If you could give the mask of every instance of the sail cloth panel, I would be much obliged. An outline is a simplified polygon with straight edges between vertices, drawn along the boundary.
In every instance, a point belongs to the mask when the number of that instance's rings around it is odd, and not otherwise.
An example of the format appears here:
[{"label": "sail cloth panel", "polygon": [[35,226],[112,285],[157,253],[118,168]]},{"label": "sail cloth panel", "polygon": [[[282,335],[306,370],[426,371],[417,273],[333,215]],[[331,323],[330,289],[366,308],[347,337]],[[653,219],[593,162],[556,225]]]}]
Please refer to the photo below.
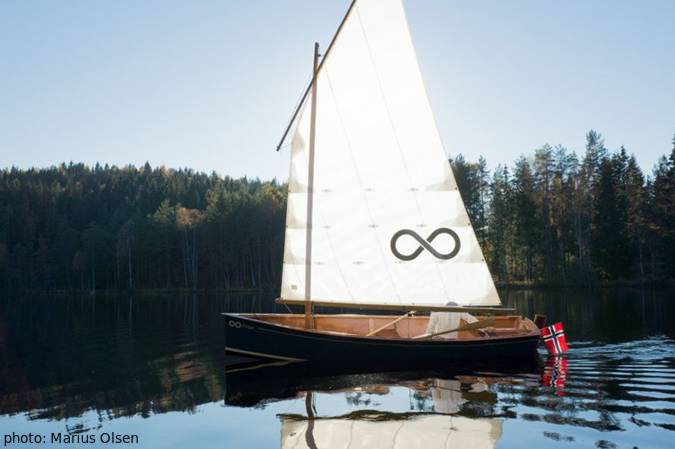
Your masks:
[{"label": "sail cloth panel", "polygon": [[[500,301],[445,155],[426,94],[400,0],[357,0],[330,52],[323,62],[317,78],[317,98],[311,253],[311,301],[350,303],[442,305],[452,300],[460,305],[499,305]],[[311,98],[307,98],[297,122],[291,145],[291,162],[281,299],[305,300],[308,173]],[[448,229],[455,234],[460,244],[456,252],[456,240]],[[392,245],[392,237],[404,230]]]}]

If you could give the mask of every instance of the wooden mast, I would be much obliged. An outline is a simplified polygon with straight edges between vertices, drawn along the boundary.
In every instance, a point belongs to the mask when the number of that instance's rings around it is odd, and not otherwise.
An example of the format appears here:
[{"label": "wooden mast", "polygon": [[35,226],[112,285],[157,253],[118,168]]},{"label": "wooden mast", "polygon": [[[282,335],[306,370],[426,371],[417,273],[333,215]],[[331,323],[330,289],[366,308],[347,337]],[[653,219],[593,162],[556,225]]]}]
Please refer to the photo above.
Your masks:
[{"label": "wooden mast", "polygon": [[311,292],[311,275],[312,253],[312,232],[314,169],[315,140],[316,130],[316,111],[317,89],[317,77],[319,66],[319,44],[315,41],[314,48],[312,86],[310,126],[310,135],[308,165],[307,204],[305,271],[305,329],[314,329],[312,313]]}]

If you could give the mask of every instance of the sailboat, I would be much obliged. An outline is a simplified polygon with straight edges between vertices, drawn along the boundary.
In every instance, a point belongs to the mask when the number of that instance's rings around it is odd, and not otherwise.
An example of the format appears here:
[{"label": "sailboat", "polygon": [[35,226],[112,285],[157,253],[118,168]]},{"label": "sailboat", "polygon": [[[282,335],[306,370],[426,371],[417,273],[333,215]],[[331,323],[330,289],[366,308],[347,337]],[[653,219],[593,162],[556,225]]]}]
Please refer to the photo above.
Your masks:
[{"label": "sailboat", "polygon": [[[443,148],[423,82],[401,0],[354,0],[322,57],[315,43],[312,78],[277,149],[290,137],[290,164],[280,304],[304,306],[304,313],[255,314],[225,314],[226,350],[244,355],[288,361],[441,361],[534,356],[539,340],[539,328],[531,321],[502,306]],[[425,332],[430,317],[426,312],[471,313],[479,320],[451,329],[452,339]],[[401,311],[400,316],[365,314],[315,314],[315,306],[362,310]]]}]

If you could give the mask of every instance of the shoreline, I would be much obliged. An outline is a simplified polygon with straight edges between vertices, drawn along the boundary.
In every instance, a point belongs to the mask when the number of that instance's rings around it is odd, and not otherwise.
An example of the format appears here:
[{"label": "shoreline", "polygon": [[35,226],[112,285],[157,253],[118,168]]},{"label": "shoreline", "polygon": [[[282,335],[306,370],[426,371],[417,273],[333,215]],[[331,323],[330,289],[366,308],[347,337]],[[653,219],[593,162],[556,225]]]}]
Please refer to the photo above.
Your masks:
[{"label": "shoreline", "polygon": [[[276,289],[243,287],[227,289],[207,289],[203,288],[197,289],[173,288],[140,288],[131,290],[125,289],[99,289],[95,290],[83,289],[66,290],[62,289],[47,290],[35,289],[18,289],[0,290],[4,294],[38,294],[52,296],[118,296],[141,295],[145,296],[180,295],[204,295],[208,296],[217,295],[272,295],[276,294]],[[495,282],[496,287],[501,290],[539,290],[558,289],[583,290],[623,288],[640,289],[675,290],[675,279],[652,281],[630,280],[602,281],[589,284],[579,283],[539,282]]]},{"label": "shoreline", "polygon": [[565,283],[550,281],[520,282],[495,282],[496,288],[509,290],[530,289],[542,290],[551,289],[584,289],[588,290],[599,289],[629,288],[632,289],[655,289],[664,290],[675,289],[675,279],[657,280],[653,281],[647,280],[630,280],[620,279],[622,280],[604,281],[596,281],[589,283]]}]

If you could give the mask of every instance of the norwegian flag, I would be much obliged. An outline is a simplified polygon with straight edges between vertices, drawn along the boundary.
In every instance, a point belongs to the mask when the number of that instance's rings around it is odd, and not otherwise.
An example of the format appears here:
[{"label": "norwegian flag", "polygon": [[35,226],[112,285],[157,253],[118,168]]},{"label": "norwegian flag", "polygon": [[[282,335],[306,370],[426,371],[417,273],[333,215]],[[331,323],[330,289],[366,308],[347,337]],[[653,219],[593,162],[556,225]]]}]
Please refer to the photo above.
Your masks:
[{"label": "norwegian flag", "polygon": [[566,352],[568,348],[563,328],[562,323],[558,322],[550,326],[545,327],[541,329],[541,335],[544,341],[545,346],[550,354],[561,354]]}]

